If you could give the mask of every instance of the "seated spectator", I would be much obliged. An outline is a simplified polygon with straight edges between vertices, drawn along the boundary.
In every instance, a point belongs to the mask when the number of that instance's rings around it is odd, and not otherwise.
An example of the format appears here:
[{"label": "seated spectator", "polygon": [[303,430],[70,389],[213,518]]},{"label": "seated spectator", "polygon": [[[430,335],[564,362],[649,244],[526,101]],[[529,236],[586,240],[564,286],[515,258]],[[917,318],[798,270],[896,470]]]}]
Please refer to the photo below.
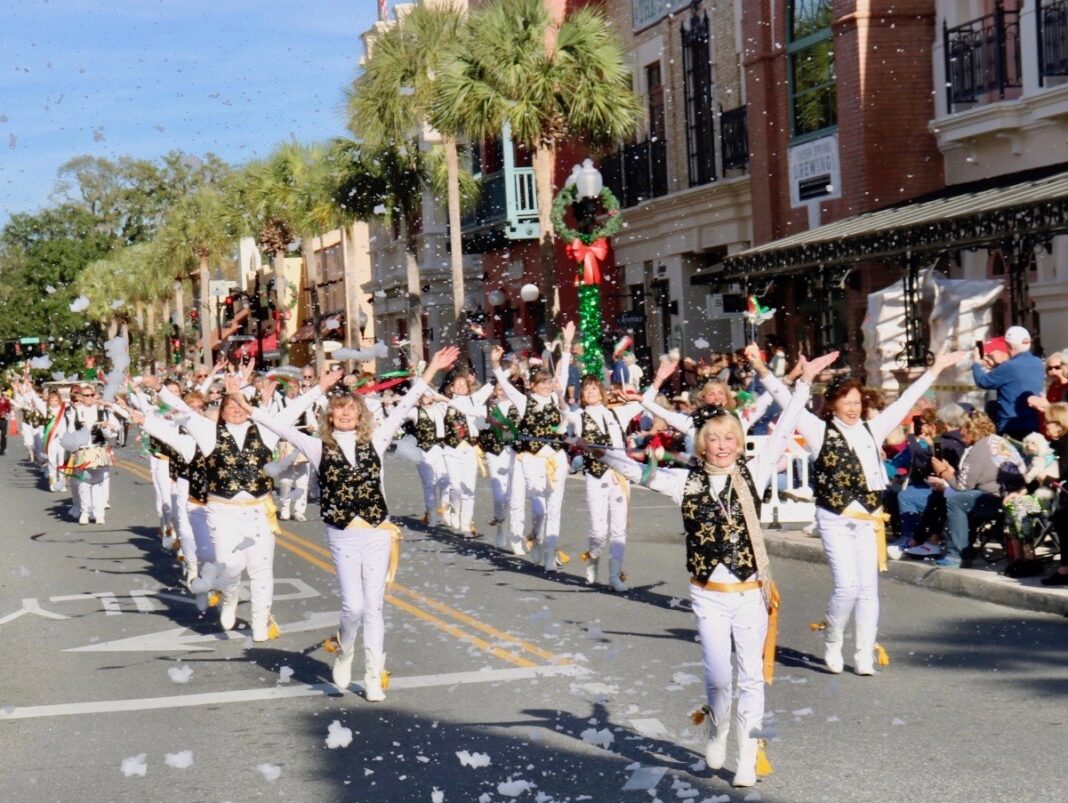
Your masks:
[{"label": "seated spectator", "polygon": [[905,550],[917,548],[923,545],[921,523],[933,492],[926,479],[934,473],[930,462],[940,449],[939,442],[944,426],[933,411],[927,410],[921,415],[914,417],[914,431],[907,436],[906,446],[896,464],[907,469],[907,476],[904,488],[895,494],[899,517],[901,537],[899,543],[888,548],[888,555],[898,559]]},{"label": "seated spectator", "polygon": [[996,434],[994,424],[986,414],[977,412],[969,415],[961,426],[961,438],[967,448],[957,471],[944,459],[933,457],[930,462],[935,473],[926,480],[932,488],[945,494],[948,540],[946,544],[946,555],[937,562],[943,567],[958,567],[971,560],[971,535],[969,525],[969,514],[995,516],[1000,514],[1001,481],[1006,471],[1024,474],[1025,463],[1015,448],[1004,438]]},{"label": "seated spectator", "polygon": [[1013,325],[1006,331],[1004,339],[1010,352],[1009,359],[991,368],[986,354],[976,353],[972,369],[975,382],[979,388],[997,390],[996,407],[994,418],[998,434],[1019,440],[1038,428],[1038,418],[1036,412],[1028,403],[1029,397],[1042,394],[1044,387],[1045,368],[1041,360],[1031,352],[1031,336],[1025,328]]},{"label": "seated spectator", "polygon": [[1062,482],[1068,478],[1068,403],[1060,402],[1050,406],[1045,415],[1045,432],[1051,446],[1058,459],[1059,480],[1054,481],[1048,478],[1043,482],[1054,490],[1055,497],[1053,503],[1052,521],[1058,536],[1061,550],[1059,567],[1051,574],[1041,581],[1045,586],[1068,586],[1068,495]]}]

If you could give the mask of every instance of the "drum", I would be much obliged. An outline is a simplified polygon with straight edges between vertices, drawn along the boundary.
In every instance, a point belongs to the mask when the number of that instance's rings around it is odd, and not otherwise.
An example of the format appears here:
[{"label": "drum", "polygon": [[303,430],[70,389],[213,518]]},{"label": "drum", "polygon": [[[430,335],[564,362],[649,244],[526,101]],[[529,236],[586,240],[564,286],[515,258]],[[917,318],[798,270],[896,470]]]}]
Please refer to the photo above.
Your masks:
[{"label": "drum", "polygon": [[105,446],[89,446],[78,450],[74,455],[73,465],[86,469],[114,466],[114,461],[111,449]]}]

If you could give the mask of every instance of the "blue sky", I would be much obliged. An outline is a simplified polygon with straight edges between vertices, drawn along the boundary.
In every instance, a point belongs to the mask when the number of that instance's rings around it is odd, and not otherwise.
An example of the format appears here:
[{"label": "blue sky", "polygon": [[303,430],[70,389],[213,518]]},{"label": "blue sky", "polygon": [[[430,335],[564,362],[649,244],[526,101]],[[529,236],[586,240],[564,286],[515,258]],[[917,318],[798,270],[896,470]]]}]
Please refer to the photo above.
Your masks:
[{"label": "blue sky", "polygon": [[175,149],[198,155],[212,151],[234,165],[268,154],[276,144],[291,138],[311,142],[343,133],[343,89],[355,77],[362,46],[359,36],[378,17],[376,0],[45,0],[7,0],[0,4],[0,24],[4,45],[0,50],[0,226],[15,212],[31,212],[53,203],[57,169],[70,158],[84,154],[112,158],[126,155],[151,159]]}]

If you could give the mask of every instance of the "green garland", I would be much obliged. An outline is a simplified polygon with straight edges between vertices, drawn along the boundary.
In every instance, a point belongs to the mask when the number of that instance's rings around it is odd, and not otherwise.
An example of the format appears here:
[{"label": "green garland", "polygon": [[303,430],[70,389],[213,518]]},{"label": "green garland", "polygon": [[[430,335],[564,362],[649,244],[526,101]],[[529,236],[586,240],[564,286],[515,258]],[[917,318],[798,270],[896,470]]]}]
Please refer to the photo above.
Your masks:
[{"label": "green garland", "polygon": [[623,224],[619,201],[607,186],[603,187],[599,195],[599,199],[607,214],[604,224],[587,234],[580,232],[567,226],[564,219],[566,208],[576,202],[576,188],[574,184],[563,187],[554,199],[551,211],[551,220],[557,234],[569,242],[577,239],[588,245],[599,239],[612,237],[620,230]]}]

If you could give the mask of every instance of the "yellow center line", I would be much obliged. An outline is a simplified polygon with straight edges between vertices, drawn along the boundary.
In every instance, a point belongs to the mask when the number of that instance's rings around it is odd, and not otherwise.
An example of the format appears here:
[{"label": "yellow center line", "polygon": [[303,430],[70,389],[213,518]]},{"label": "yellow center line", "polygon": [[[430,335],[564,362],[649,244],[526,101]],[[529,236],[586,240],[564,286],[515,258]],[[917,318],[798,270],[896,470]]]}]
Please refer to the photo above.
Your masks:
[{"label": "yellow center line", "polygon": [[[430,613],[388,593],[384,600],[416,617],[433,624],[445,632],[462,641],[469,642],[480,649],[517,666],[530,668],[538,665],[521,656],[503,649],[477,636],[470,634]],[[469,620],[469,624],[502,640],[510,642],[533,654],[546,659],[555,659],[554,655],[503,632],[497,630],[445,605],[406,589],[402,589],[394,585],[394,589],[404,591],[417,597],[426,604],[461,621]],[[337,575],[333,563],[324,561],[311,552],[318,552],[327,557],[332,557],[328,550],[284,528],[276,539],[276,544],[329,573]],[[149,472],[138,465],[125,461],[116,461],[116,465],[148,480],[152,479]],[[558,659],[556,663],[564,663]]]}]

